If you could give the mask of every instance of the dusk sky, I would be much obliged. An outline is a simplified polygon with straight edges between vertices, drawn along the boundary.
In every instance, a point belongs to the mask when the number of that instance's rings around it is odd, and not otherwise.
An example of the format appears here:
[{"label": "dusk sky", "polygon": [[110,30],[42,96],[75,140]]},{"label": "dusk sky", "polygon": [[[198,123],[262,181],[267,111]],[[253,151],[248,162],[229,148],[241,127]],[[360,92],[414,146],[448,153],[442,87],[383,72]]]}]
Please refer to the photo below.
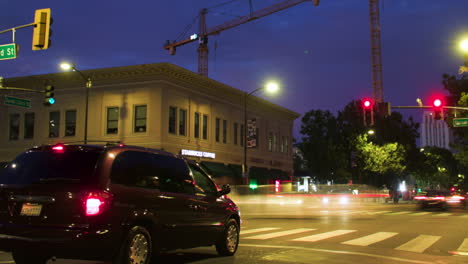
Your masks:
[{"label": "dusk sky", "polygon": [[[274,98],[258,95],[277,104],[302,114],[313,109],[329,110],[335,113],[352,100],[372,95],[370,62],[369,12],[367,0],[322,0],[318,8],[308,1],[288,9],[223,32],[209,38],[209,77],[249,93],[271,78],[281,81],[282,94]],[[216,6],[229,0],[111,1],[62,1],[0,0],[2,11],[0,18],[0,31],[9,28],[33,22],[34,9],[51,8],[54,21],[51,49],[41,51],[31,51],[32,28],[19,29],[15,41],[21,46],[18,59],[0,61],[0,75],[6,78],[38,74],[59,72],[58,64],[65,60],[75,63],[80,70],[150,63],[168,62],[197,72],[197,43],[179,47],[175,56],[171,56],[162,47],[166,40],[174,40],[191,24],[201,8]],[[468,0],[381,0],[384,99],[395,106],[416,105],[417,96],[428,104],[427,98],[434,92],[442,92],[441,77],[443,73],[456,74],[463,61],[457,45],[461,37],[468,36]],[[211,10],[207,17],[208,28],[249,13],[249,0],[238,0]],[[282,0],[253,0],[253,6],[255,10],[277,3]],[[0,34],[0,44],[12,43],[12,33]],[[405,116],[413,115],[418,121],[423,112],[415,110],[405,110]],[[187,32],[184,38],[198,31],[198,20]],[[296,122],[294,136],[299,137],[300,117]]]}]

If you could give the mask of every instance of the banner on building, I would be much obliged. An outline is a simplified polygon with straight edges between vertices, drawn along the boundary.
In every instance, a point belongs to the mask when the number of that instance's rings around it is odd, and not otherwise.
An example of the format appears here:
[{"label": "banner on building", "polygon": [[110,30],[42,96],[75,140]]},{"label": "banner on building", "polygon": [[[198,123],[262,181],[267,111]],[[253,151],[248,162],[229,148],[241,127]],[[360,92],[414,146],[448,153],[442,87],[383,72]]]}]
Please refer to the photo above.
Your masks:
[{"label": "banner on building", "polygon": [[255,148],[257,147],[257,143],[256,124],[256,119],[249,119],[247,122],[247,148]]}]

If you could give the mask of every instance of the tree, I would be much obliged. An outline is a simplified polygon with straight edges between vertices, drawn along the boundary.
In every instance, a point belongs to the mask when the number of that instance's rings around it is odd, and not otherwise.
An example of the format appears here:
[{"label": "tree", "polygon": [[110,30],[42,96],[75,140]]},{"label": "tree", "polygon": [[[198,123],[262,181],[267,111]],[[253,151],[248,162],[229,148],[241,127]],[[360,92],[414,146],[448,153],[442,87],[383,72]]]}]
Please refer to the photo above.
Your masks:
[{"label": "tree", "polygon": [[454,184],[458,183],[458,163],[455,158],[453,154],[448,150],[443,148],[435,147],[425,147],[421,153],[423,159],[422,164],[419,171],[414,175],[417,181],[419,186],[424,186],[427,188],[449,188]]},{"label": "tree", "polygon": [[403,146],[397,142],[393,143],[388,143],[381,145],[375,144],[371,141],[368,140],[368,134],[357,135],[355,142],[359,163],[363,170],[370,172],[371,177],[367,178],[367,182],[379,186],[384,184],[389,185],[393,182],[393,177],[388,177],[392,175],[399,175],[406,169],[405,160],[406,152]]},{"label": "tree", "polygon": [[348,154],[345,150],[344,144],[345,138],[343,137],[342,128],[337,119],[330,111],[312,110],[303,115],[301,128],[302,142],[298,145],[303,154],[307,169],[315,176],[320,180],[331,180],[343,182],[350,178],[350,174],[347,169],[349,162]]}]

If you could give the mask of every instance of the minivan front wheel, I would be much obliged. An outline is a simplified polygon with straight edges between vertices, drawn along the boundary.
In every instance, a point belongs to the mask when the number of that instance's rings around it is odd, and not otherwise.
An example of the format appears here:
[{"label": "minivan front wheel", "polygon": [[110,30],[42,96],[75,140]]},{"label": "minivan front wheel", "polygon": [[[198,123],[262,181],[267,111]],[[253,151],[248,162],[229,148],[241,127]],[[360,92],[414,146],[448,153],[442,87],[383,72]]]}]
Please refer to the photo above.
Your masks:
[{"label": "minivan front wheel", "polygon": [[46,264],[47,262],[51,257],[49,256],[45,256],[32,254],[29,252],[18,250],[12,252],[12,257],[16,264]]},{"label": "minivan front wheel", "polygon": [[226,226],[226,227],[223,234],[221,238],[216,244],[216,249],[219,255],[226,256],[230,256],[234,255],[237,250],[239,241],[239,225],[235,219],[230,219]]},{"label": "minivan front wheel", "polygon": [[139,226],[135,226],[129,230],[127,237],[122,246],[121,251],[118,256],[114,262],[116,264],[149,264],[151,259],[152,253],[152,244],[151,237],[149,233],[146,228]]}]

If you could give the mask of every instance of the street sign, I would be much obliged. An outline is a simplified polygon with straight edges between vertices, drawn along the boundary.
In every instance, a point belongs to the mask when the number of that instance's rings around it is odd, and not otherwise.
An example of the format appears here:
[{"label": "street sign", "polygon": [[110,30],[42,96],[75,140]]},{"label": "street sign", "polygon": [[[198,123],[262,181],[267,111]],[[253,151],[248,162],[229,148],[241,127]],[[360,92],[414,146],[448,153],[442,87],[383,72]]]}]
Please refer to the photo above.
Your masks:
[{"label": "street sign", "polygon": [[467,127],[468,125],[468,118],[454,118],[453,121],[453,126],[456,127]]},{"label": "street sign", "polygon": [[26,108],[31,108],[31,101],[29,100],[13,97],[9,96],[5,96],[4,99],[4,103],[5,105],[16,106]]},{"label": "street sign", "polygon": [[15,59],[17,56],[17,47],[15,43],[11,43],[13,44],[0,45],[0,60],[13,59]]}]

